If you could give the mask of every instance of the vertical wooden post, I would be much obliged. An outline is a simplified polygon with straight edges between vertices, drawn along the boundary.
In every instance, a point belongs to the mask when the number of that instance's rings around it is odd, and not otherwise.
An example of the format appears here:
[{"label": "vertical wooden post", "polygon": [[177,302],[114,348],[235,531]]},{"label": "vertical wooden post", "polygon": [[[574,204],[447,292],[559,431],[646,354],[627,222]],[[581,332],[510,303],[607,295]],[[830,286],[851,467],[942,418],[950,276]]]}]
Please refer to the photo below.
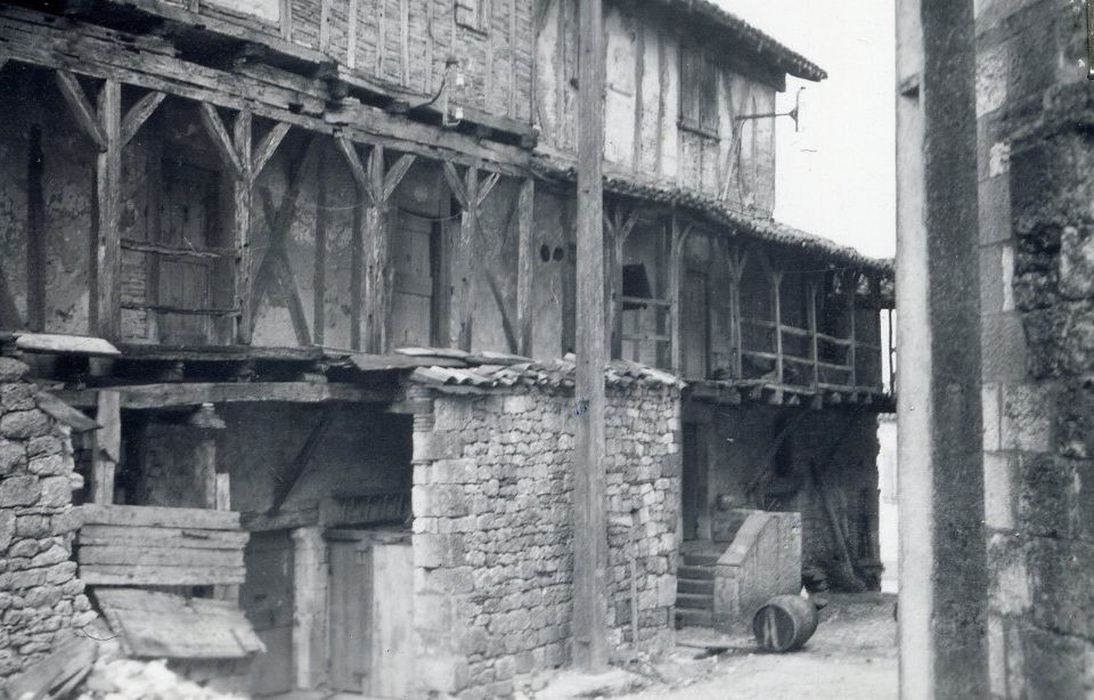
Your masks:
[{"label": "vertical wooden post", "polygon": [[367,191],[359,185],[355,188],[356,202],[353,211],[353,222],[351,236],[350,285],[350,346],[352,350],[361,350],[361,319],[363,307],[362,303],[364,262],[364,243],[366,219],[367,197]]},{"label": "vertical wooden post", "polygon": [[96,420],[101,428],[96,440],[95,450],[93,454],[91,496],[93,502],[99,504],[113,504],[116,466],[120,459],[121,442],[120,395],[118,391],[100,390],[98,394]]},{"label": "vertical wooden post", "polygon": [[534,204],[535,182],[533,178],[527,178],[521,185],[518,202],[518,260],[517,307],[519,354],[530,358],[533,354],[533,333],[535,253],[534,226]]},{"label": "vertical wooden post", "polygon": [[602,0],[579,0],[579,38],[577,212],[577,300],[575,411],[578,415],[575,435],[573,660],[579,669],[598,672],[607,668],[606,613],[607,551],[605,452],[605,356],[603,194],[602,168],[604,128],[603,115],[604,55]]},{"label": "vertical wooden post", "polygon": [[855,307],[859,275],[857,271],[852,271],[844,275],[847,287],[848,341],[847,359],[850,370],[850,386],[857,387],[857,359],[855,317]]},{"label": "vertical wooden post", "polygon": [[315,526],[292,529],[293,555],[293,614],[292,651],[295,688],[310,689],[317,687],[323,680],[326,651],[327,545],[323,538],[323,528]]},{"label": "vertical wooden post", "polygon": [[672,371],[680,376],[683,372],[683,350],[682,346],[681,301],[683,290],[683,262],[686,243],[692,229],[692,225],[682,226],[675,212],[672,217],[669,268],[670,317],[671,325],[670,338]]},{"label": "vertical wooden post", "polygon": [[815,279],[810,277],[807,282],[807,318],[810,342],[811,344],[811,358],[813,362],[813,375],[812,384],[815,389],[819,383],[819,353],[816,300],[817,300],[817,287]]},{"label": "vertical wooden post", "polygon": [[746,255],[735,246],[729,254],[730,264],[730,283],[729,296],[730,318],[730,330],[734,349],[733,364],[733,376],[740,379],[743,374],[743,339],[741,317],[741,285],[745,265],[747,261]]},{"label": "vertical wooden post", "polygon": [[119,222],[120,218],[120,191],[121,145],[119,136],[121,125],[121,98],[119,81],[107,78],[99,93],[97,107],[97,118],[104,141],[96,162],[97,242],[96,262],[97,278],[97,298],[94,303],[98,334],[112,340],[120,339],[121,325],[120,291],[121,281],[120,267],[121,263]]},{"label": "vertical wooden post", "polygon": [[233,140],[239,160],[240,167],[233,181],[233,232],[238,256],[235,277],[235,303],[239,313],[235,336],[238,343],[250,344],[252,322],[250,311],[252,252],[250,246],[250,226],[253,203],[253,187],[255,174],[252,167],[252,114],[247,108],[237,114],[234,126]]},{"label": "vertical wooden post", "polygon": [[478,208],[474,203],[478,195],[479,184],[477,167],[469,167],[466,173],[466,189],[468,203],[462,207],[461,216],[460,240],[457,249],[456,259],[458,267],[458,274],[462,275],[462,291],[458,337],[458,348],[465,351],[471,351],[473,322],[477,291],[477,266],[474,259],[474,251],[478,244],[479,234],[479,223]]},{"label": "vertical wooden post", "polygon": [[33,124],[30,128],[28,136],[27,165],[27,242],[26,246],[27,280],[27,326],[34,331],[43,331],[45,327],[46,292],[45,277],[46,253],[45,208],[43,186],[44,160],[42,146],[42,130],[40,124]]},{"label": "vertical wooden post", "polygon": [[783,335],[781,320],[781,281],[783,277],[783,270],[771,270],[770,277],[772,288],[773,315],[775,335],[776,373],[777,384],[783,384],[784,378]]},{"label": "vertical wooden post", "polygon": [[325,338],[325,303],[328,206],[328,194],[325,158],[320,157],[317,162],[317,193],[315,235],[315,249],[313,279],[313,343],[322,346]]}]

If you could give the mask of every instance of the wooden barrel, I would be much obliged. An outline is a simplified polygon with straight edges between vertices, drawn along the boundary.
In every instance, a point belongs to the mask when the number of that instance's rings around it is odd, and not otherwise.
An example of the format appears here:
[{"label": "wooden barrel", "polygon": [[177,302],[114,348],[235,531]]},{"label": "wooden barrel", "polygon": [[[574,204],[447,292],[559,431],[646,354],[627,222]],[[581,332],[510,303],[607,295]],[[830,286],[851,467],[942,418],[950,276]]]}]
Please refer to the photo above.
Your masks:
[{"label": "wooden barrel", "polygon": [[789,594],[774,597],[758,610],[753,619],[752,626],[754,634],[761,647],[768,651],[781,652],[793,651],[802,647],[815,632],[818,622],[817,613],[813,602],[798,595]]}]

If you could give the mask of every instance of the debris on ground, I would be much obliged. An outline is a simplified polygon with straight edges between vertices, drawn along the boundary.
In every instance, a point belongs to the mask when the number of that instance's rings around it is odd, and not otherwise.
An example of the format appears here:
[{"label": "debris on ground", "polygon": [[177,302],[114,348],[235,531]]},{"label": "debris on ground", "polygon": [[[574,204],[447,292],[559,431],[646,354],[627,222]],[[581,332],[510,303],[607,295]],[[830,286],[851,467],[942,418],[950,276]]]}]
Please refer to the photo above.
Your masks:
[{"label": "debris on ground", "polygon": [[182,678],[168,668],[165,660],[144,661],[120,658],[111,659],[99,658],[80,690],[78,700],[242,700],[242,696],[223,694]]}]

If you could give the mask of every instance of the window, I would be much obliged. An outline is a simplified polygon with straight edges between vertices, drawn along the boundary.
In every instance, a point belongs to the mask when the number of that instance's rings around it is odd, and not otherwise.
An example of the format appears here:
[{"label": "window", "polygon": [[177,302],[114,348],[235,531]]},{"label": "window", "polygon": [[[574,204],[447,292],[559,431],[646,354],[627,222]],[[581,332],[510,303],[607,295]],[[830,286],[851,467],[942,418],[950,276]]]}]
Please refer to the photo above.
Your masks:
[{"label": "window", "polygon": [[681,54],[680,67],[680,127],[710,136],[716,137],[718,132],[718,78],[717,65],[706,53],[684,49]]},{"label": "window", "polygon": [[485,32],[487,28],[485,4],[490,0],[454,0],[455,6],[456,21],[458,25],[481,32]]}]

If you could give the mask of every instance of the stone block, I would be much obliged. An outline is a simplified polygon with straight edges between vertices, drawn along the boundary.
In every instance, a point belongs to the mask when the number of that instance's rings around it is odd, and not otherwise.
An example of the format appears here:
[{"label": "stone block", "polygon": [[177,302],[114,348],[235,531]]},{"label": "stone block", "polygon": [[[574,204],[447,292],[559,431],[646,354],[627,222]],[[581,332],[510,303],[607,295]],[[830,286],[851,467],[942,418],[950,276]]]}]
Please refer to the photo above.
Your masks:
[{"label": "stone block", "polygon": [[1013,479],[1012,457],[1004,453],[985,452],[984,457],[984,497],[985,523],[989,528],[1004,529],[1012,529],[1015,525],[1015,508],[1012,483]]},{"label": "stone block", "polygon": [[71,462],[63,455],[58,453],[51,454],[33,457],[28,462],[27,468],[30,473],[41,476],[50,476],[67,475],[71,469]]},{"label": "stone block", "polygon": [[26,450],[21,442],[10,441],[0,437],[0,476],[6,475],[24,468],[26,463]]},{"label": "stone block", "polygon": [[35,390],[33,385],[20,382],[0,384],[0,407],[7,411],[36,409]]},{"label": "stone block", "polygon": [[58,508],[71,504],[71,498],[72,484],[68,476],[50,476],[42,479],[40,483],[41,493],[39,504],[44,507]]},{"label": "stone block", "polygon": [[8,507],[24,505],[31,505],[37,502],[41,493],[39,481],[35,476],[11,476],[0,481],[0,507]]},{"label": "stone block", "polygon": [[415,673],[422,692],[421,697],[428,697],[430,693],[457,694],[467,686],[469,672],[468,663],[462,658],[455,656],[439,656],[419,657]]},{"label": "stone block", "polygon": [[[1003,384],[1010,383],[1018,383],[1024,380],[1027,372],[1028,356],[1025,333],[1019,315],[1010,311],[997,313],[984,313],[981,319],[981,346],[982,350],[981,375],[984,381]],[[1009,295],[998,301],[1014,303]],[[1005,289],[1010,289],[1009,283]]]},{"label": "stone block", "polygon": [[0,357],[0,383],[16,382],[22,379],[26,375],[29,370],[29,366],[22,362],[14,358],[6,357]]},{"label": "stone block", "polygon": [[1031,700],[1059,700],[1065,698],[1087,698],[1094,695],[1094,646],[1089,641],[1033,627],[1026,627],[1021,632],[1027,691],[1023,696]]},{"label": "stone block", "polygon": [[1082,299],[1094,296],[1094,229],[1088,226],[1081,227],[1069,226],[1062,230],[1060,251],[1057,261],[1058,284],[1061,295],[1069,299]]},{"label": "stone block", "polygon": [[992,610],[1005,615],[1021,615],[1029,609],[1031,602],[1031,582],[1026,549],[1018,538],[999,534],[995,534],[989,537],[988,545],[989,595],[989,605]]},{"label": "stone block", "polygon": [[1003,385],[1002,390],[1001,433],[1002,445],[1003,449],[1015,449],[1032,452],[1048,452],[1052,445],[1052,388],[1040,385],[1026,384],[1024,385]]},{"label": "stone block", "polygon": [[1057,537],[1070,535],[1072,506],[1077,500],[1077,486],[1073,462],[1048,455],[1024,456],[1018,459],[1018,486],[1017,503],[1020,528],[1028,533],[1044,536]]},{"label": "stone block", "polygon": [[51,427],[51,422],[47,415],[35,409],[35,410],[14,411],[0,417],[0,436],[15,439],[27,439],[48,434]]},{"label": "stone block", "polygon": [[70,508],[58,514],[54,515],[50,518],[50,527],[53,535],[61,535],[76,531],[82,525],[79,512],[73,508]]},{"label": "stone block", "polygon": [[440,459],[434,462],[432,476],[434,484],[459,485],[473,483],[479,480],[480,476],[478,465],[475,459],[465,458],[463,459]]},{"label": "stone block", "polygon": [[1094,619],[1088,614],[1094,607],[1094,545],[1076,540],[1063,541],[1038,537],[1032,538],[1028,547],[1033,619],[1038,626],[1089,639],[1094,638]]},{"label": "stone block", "polygon": [[68,549],[58,544],[55,544],[44,551],[34,556],[29,563],[30,568],[35,568],[49,566],[68,561],[70,554]]},{"label": "stone block", "polygon": [[32,457],[41,455],[64,454],[71,454],[71,449],[65,449],[65,445],[60,438],[54,435],[45,435],[33,438],[27,443],[26,450],[28,456]]}]

